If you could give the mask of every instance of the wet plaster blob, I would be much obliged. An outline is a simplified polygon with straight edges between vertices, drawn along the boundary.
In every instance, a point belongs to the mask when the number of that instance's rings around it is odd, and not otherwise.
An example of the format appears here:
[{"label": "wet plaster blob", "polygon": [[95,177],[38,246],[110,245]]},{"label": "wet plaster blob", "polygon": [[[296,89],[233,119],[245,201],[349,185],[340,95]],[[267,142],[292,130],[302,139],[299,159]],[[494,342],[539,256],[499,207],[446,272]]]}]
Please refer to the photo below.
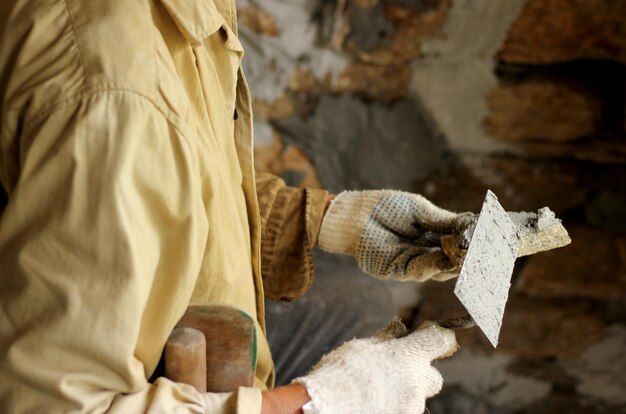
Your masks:
[{"label": "wet plaster blob", "polygon": [[495,348],[497,344],[514,265],[518,252],[518,243],[517,228],[492,192],[488,191],[475,228],[472,237],[454,292]]},{"label": "wet plaster blob", "polygon": [[407,99],[388,104],[364,101],[354,96],[339,96],[322,95],[313,114],[305,119],[296,114],[273,125],[281,132],[286,143],[302,148],[315,165],[323,186],[334,193],[347,189],[395,189],[413,191],[416,183],[443,166],[444,143],[439,134],[435,132],[423,111],[416,102]]}]

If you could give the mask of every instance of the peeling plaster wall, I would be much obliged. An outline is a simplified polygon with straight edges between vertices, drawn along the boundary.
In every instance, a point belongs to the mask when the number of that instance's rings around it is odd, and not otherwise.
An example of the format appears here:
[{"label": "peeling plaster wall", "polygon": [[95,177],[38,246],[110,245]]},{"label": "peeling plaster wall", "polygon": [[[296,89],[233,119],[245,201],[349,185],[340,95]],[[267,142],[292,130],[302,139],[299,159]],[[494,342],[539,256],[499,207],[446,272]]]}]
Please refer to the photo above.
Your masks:
[{"label": "peeling plaster wall", "polygon": [[264,36],[260,43],[257,35],[244,25],[240,25],[239,34],[242,42],[246,47],[246,57],[244,64],[252,94],[257,100],[272,101],[280,97],[286,88],[290,76],[296,66],[304,70],[309,70],[320,79],[328,74],[335,75],[344,70],[347,64],[347,57],[343,54],[326,47],[318,46],[319,27],[314,19],[314,14],[320,6],[317,1],[303,0],[260,0],[253,2],[249,0],[244,0],[236,2],[239,9],[245,8],[255,4],[266,10],[271,10],[271,14],[275,19],[278,36]]},{"label": "peeling plaster wall", "polygon": [[496,63],[493,58],[504,40],[510,26],[527,0],[494,1],[490,0],[462,0],[454,2],[445,29],[445,39],[425,40],[424,45],[424,58],[414,63],[412,90],[422,101],[448,139],[448,143],[453,150],[478,153],[511,150],[510,146],[494,140],[485,133],[482,123],[488,112],[486,96],[498,83],[494,70]]},{"label": "peeling plaster wall", "polygon": [[[531,212],[548,205],[569,229],[573,245],[516,261],[498,348],[494,350],[476,328],[456,334],[462,350],[451,358],[436,362],[446,381],[441,394],[427,402],[431,414],[602,414],[626,412],[626,176],[626,6],[613,0],[289,0],[238,0],[240,38],[246,50],[244,65],[253,96],[255,117],[255,162],[257,170],[281,175],[290,185],[323,187],[335,192],[345,189],[394,188],[420,192],[444,208],[456,211],[479,211],[486,189],[493,190],[506,210]],[[435,320],[464,313],[450,283],[390,284],[397,306],[406,318]],[[349,258],[318,254],[317,262],[351,264]]]},{"label": "peeling plaster wall", "polygon": [[286,142],[301,147],[311,158],[325,187],[334,193],[347,189],[371,189],[391,187],[397,189],[410,190],[430,173],[441,166],[444,141],[434,133],[430,124],[414,101],[406,99],[391,104],[367,103],[352,96],[321,96],[317,111],[307,119],[295,115],[276,123]]}]

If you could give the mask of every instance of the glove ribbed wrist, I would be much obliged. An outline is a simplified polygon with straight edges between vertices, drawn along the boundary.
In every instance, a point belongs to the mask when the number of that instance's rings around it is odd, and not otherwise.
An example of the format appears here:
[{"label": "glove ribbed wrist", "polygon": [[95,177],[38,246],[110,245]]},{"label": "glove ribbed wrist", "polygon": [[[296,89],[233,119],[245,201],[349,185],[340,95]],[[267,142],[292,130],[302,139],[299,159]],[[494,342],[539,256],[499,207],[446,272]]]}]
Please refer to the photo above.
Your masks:
[{"label": "glove ribbed wrist", "polygon": [[361,235],[366,224],[370,217],[370,214],[376,204],[380,199],[380,191],[343,191],[332,202],[323,219],[318,239],[318,244],[321,249],[328,252],[356,256],[360,242]]}]

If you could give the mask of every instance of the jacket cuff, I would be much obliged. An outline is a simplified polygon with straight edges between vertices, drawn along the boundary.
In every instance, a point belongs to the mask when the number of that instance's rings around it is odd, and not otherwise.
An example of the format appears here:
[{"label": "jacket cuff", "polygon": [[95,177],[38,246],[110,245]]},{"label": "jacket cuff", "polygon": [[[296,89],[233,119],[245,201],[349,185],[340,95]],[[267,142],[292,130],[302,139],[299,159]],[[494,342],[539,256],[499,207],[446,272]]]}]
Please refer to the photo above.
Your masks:
[{"label": "jacket cuff", "polygon": [[262,393],[260,389],[256,388],[240,387],[237,393],[237,414],[260,414],[262,407]]},{"label": "jacket cuff", "polygon": [[278,192],[276,196],[264,230],[262,241],[262,271],[265,294],[267,298],[275,300],[293,300],[298,298],[306,292],[312,284],[314,273],[312,250],[316,244],[326,204],[327,191],[315,189],[301,189],[289,187],[283,187]]},{"label": "jacket cuff", "polygon": [[307,227],[308,237],[313,246],[317,246],[319,235],[327,204],[327,200],[329,193],[328,191],[316,189],[307,189],[307,204],[306,208],[307,220]]}]

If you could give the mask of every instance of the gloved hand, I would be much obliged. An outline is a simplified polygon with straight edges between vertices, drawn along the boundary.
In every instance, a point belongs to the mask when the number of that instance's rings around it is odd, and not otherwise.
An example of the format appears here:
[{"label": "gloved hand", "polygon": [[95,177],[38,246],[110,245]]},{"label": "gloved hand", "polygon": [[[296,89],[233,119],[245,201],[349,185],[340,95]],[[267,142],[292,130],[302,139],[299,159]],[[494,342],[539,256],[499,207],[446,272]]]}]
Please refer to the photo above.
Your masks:
[{"label": "gloved hand", "polygon": [[365,272],[381,278],[393,278],[397,280],[412,280],[423,281],[432,278],[438,280],[445,280],[458,275],[458,263],[451,261],[443,252],[440,245],[440,236],[460,232],[470,219],[471,213],[458,214],[439,208],[420,195],[397,191],[382,190],[380,191],[348,191],[340,193],[333,201],[325,215],[321,227],[318,244],[321,249],[333,253],[341,253],[356,257],[359,267]]},{"label": "gloved hand", "polygon": [[426,398],[433,396],[441,390],[443,380],[440,374],[431,364],[432,360],[453,354],[458,348],[453,331],[442,328],[431,322],[424,323],[417,331],[407,335],[408,331],[398,319],[394,319],[389,326],[371,338],[352,340],[326,355],[315,365],[309,374],[293,381],[305,385],[314,409],[321,414],[360,414],[364,413],[377,414],[398,414],[405,413],[418,414],[424,411]]}]

